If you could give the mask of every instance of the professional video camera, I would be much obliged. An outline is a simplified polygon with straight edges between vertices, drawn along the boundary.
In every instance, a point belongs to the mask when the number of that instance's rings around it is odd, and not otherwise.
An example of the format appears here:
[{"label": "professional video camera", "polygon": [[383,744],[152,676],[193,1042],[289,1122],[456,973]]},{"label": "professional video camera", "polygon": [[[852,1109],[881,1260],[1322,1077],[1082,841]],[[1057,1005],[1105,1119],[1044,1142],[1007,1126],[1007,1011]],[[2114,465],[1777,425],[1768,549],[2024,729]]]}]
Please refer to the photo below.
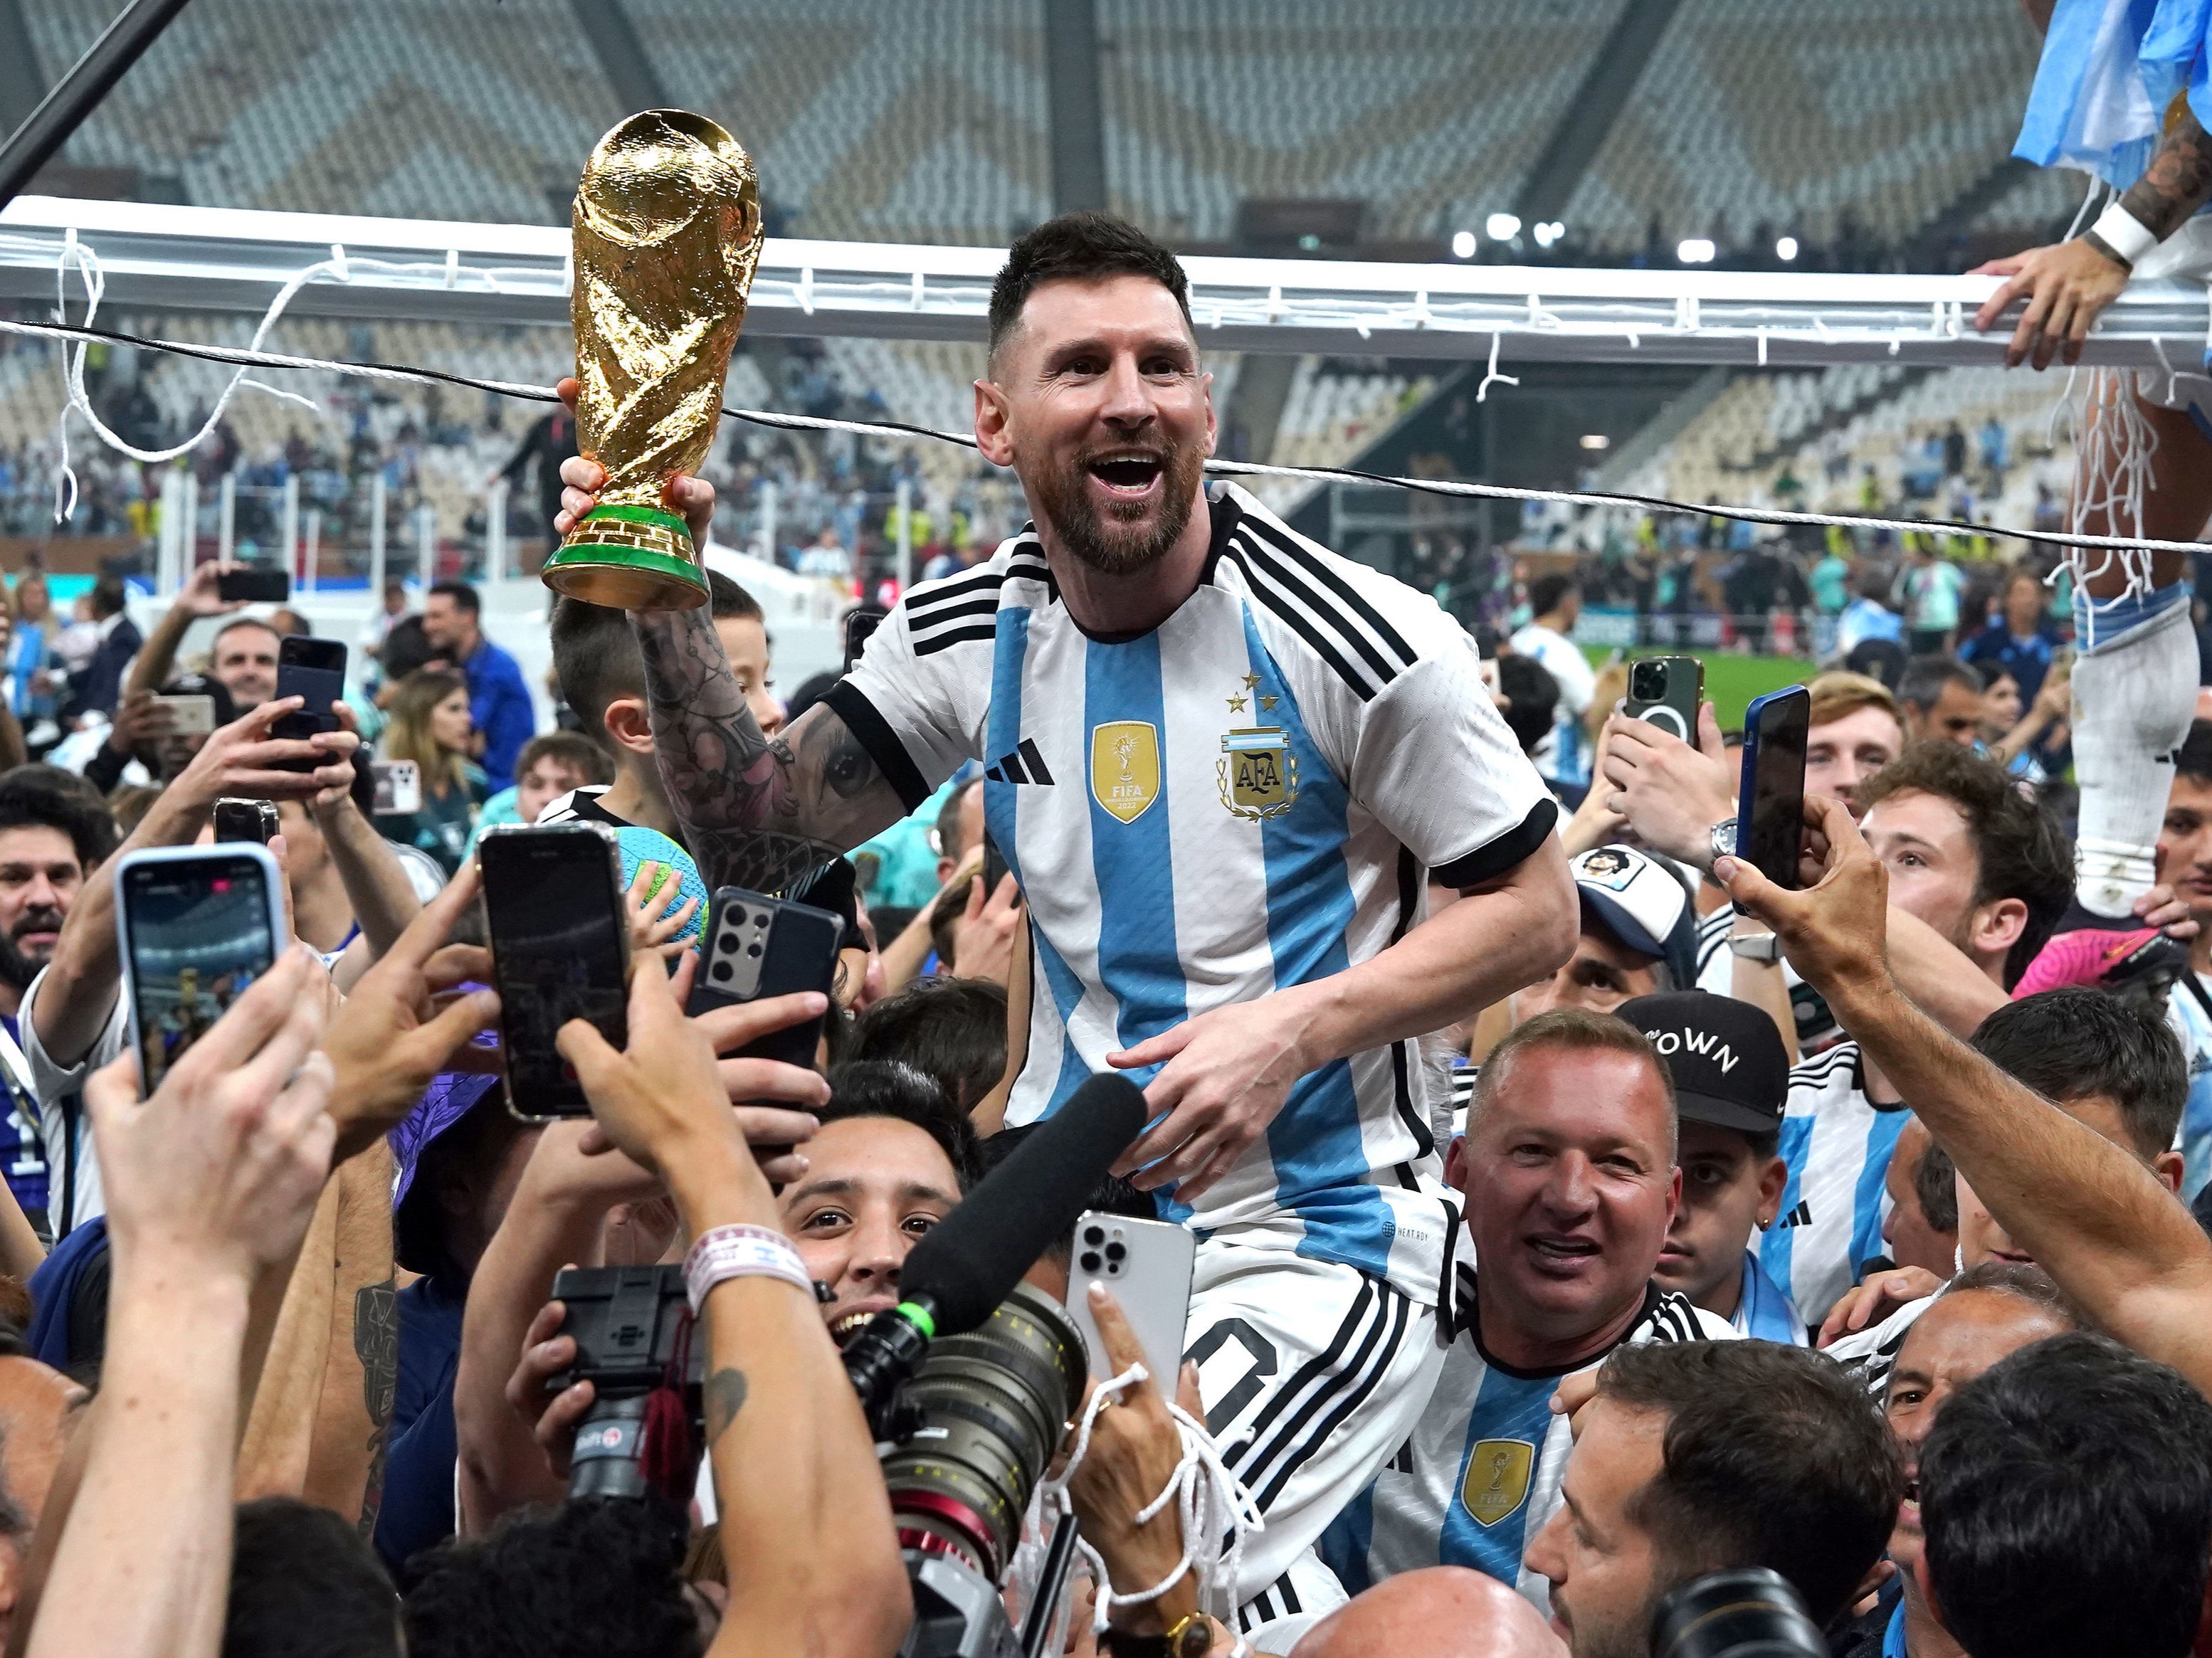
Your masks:
[{"label": "professional video camera", "polygon": [[1075,1550],[1075,1521],[1063,1517],[1045,1545],[1018,1632],[1000,1601],[1033,1491],[1081,1398],[1088,1363],[1082,1336],[1060,1305],[1019,1280],[1055,1239],[1069,1233],[1099,1179],[1141,1132],[1146,1115],[1141,1092],[1124,1078],[1093,1078],[912,1250],[901,1270],[902,1305],[870,1321],[848,1342],[843,1357],[877,1442],[913,1589],[916,1617],[901,1658],[1041,1658],[1049,1643]]},{"label": "professional video camera", "polygon": [[1708,1574],[1680,1586],[1664,1597],[1654,1610],[1650,1642],[1654,1658],[1824,1658],[1829,1648],[1792,1585],[1778,1573],[1765,1568],[1741,1568]]}]

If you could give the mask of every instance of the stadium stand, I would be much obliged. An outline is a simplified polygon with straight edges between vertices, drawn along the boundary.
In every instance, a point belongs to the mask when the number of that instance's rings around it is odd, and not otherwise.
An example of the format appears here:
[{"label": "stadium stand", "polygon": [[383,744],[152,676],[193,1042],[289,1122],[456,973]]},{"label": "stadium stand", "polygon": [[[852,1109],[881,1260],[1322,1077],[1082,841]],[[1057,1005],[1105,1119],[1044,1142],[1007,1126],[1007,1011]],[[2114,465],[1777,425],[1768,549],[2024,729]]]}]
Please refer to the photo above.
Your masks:
[{"label": "stadium stand", "polygon": [[[1802,0],[1781,9],[1768,0],[1686,0],[1562,217],[1583,246],[1620,257],[1644,249],[1656,227],[1659,248],[1669,258],[1679,238],[1710,237],[1725,245],[1748,245],[1762,227],[1821,243],[1844,234],[1850,222],[1876,240],[1895,244],[1925,229],[1971,190],[2008,154],[2038,58],[2038,40],[2013,0]],[[2039,186],[2031,204],[2040,224],[2048,186]]]}]

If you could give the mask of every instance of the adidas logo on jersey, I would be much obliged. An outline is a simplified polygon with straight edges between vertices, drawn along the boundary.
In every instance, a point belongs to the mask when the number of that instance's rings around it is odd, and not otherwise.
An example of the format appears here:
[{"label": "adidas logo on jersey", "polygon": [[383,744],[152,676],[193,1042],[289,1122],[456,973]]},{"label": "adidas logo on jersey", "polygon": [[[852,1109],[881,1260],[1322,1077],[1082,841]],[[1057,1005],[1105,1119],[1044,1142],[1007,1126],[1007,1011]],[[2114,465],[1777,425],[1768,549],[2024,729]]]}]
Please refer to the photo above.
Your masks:
[{"label": "adidas logo on jersey", "polygon": [[1789,1228],[1809,1225],[1812,1219],[1808,1202],[1802,1200],[1799,1204],[1781,1218],[1776,1224],[1780,1228]]},{"label": "adidas logo on jersey", "polygon": [[1033,741],[1024,738],[1017,750],[1004,756],[986,769],[985,775],[988,780],[1019,785],[1029,784],[1051,786],[1054,781]]}]

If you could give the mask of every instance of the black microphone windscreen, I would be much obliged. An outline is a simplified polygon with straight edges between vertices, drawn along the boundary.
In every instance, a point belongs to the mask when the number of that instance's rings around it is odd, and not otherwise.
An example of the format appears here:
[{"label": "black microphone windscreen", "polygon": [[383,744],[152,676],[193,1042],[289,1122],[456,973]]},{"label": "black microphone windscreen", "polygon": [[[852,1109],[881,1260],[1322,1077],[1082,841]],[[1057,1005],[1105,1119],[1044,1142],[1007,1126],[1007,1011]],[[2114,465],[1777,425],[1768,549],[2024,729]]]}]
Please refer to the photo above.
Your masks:
[{"label": "black microphone windscreen", "polygon": [[1142,1090],[1125,1077],[1109,1074],[1093,1077],[1079,1086],[1065,1104],[967,1194],[963,1201],[915,1245],[901,1268],[901,1298],[929,1302],[939,1337],[978,1328],[1052,1244],[1069,1234],[1100,1180],[1141,1132],[1149,1117]]}]

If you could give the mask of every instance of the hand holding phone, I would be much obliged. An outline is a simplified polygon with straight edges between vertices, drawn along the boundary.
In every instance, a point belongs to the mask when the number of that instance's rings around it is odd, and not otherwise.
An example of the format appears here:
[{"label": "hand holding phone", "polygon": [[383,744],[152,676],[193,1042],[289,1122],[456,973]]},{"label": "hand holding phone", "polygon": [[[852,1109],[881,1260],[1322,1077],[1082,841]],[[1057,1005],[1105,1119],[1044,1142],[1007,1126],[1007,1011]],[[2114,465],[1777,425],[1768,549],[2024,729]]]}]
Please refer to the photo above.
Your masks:
[{"label": "hand holding phone", "polygon": [[220,571],[216,580],[217,598],[223,602],[283,603],[290,598],[290,574],[285,568],[273,566],[241,566]]},{"label": "hand holding phone", "polygon": [[1092,1315],[1089,1291],[1093,1284],[1105,1286],[1142,1351],[1143,1363],[1164,1397],[1173,1398],[1182,1356],[1196,1239],[1187,1228],[1169,1223],[1136,1219],[1097,1211],[1083,1213],[1075,1224],[1066,1306],[1085,1338],[1093,1376],[1103,1381],[1120,1373]]},{"label": "hand holding phone", "polygon": [[1800,861],[1804,834],[1804,780],[1809,728],[1809,691],[1799,684],[1757,698],[1747,710],[1736,833],[1736,853],[1777,885],[1790,891],[1802,888]]},{"label": "hand holding phone", "polygon": [[1704,690],[1704,665],[1699,659],[1684,655],[1641,659],[1631,664],[1627,695],[1621,710],[1627,717],[1652,724],[1696,747]]},{"label": "hand holding phone", "polygon": [[289,932],[283,908],[283,878],[273,856],[262,845],[249,842],[214,847],[160,847],[133,852],[121,859],[117,873],[118,944],[131,1044],[139,1059],[142,1094],[149,1097],[170,1071],[252,982],[272,966]]},{"label": "hand holding phone", "polygon": [[[293,635],[280,641],[275,698],[279,701],[296,695],[304,699],[301,709],[279,717],[271,734],[281,738],[301,740],[341,728],[333,706],[343,695],[348,649],[342,641]],[[313,766],[291,762],[292,769],[313,769]]]},{"label": "hand holding phone", "polygon": [[499,825],[485,830],[477,842],[495,987],[500,995],[501,1037],[510,1109],[520,1120],[536,1121],[588,1115],[591,1110],[574,1067],[556,1049],[557,1033],[572,1019],[584,1018],[617,1050],[626,1046],[629,939],[621,894],[618,846],[613,835],[597,823],[580,822],[546,827]]},{"label": "hand holding phone", "polygon": [[[736,886],[716,890],[707,920],[706,945],[684,1011],[695,1018],[715,1009],[798,992],[814,991],[829,997],[833,987],[842,929],[842,919],[830,912],[763,896]],[[823,1019],[818,1017],[774,1032],[739,1049],[731,1057],[768,1059],[813,1069]]]}]

